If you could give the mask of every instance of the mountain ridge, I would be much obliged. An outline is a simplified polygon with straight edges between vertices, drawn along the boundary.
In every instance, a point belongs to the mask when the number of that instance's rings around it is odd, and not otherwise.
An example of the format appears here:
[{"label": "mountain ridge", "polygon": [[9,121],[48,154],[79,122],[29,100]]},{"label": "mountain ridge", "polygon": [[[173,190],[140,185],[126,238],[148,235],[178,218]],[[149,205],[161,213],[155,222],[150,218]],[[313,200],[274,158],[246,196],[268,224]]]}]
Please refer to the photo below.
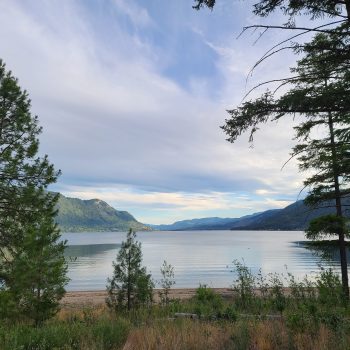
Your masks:
[{"label": "mountain ridge", "polygon": [[[58,211],[56,221],[60,228],[63,232],[100,231],[128,231],[130,228],[136,231],[146,231],[150,230],[167,231],[215,230],[305,230],[311,220],[319,216],[334,213],[334,208],[329,208],[330,202],[324,203],[324,207],[313,210],[306,206],[302,200],[297,201],[282,209],[272,209],[236,218],[229,218],[211,217],[191,219],[177,221],[172,224],[155,225],[149,224],[144,224],[136,220],[129,212],[118,210],[112,207],[107,203],[99,199],[94,199],[84,200],[76,198],[71,198],[60,194],[57,207]],[[346,199],[343,204],[350,206],[350,199]],[[349,216],[348,211],[346,211],[346,216]]]},{"label": "mountain ridge", "polygon": [[[178,221],[172,224],[166,225],[148,225],[156,230],[167,230],[171,231],[182,230],[287,230],[296,231],[305,230],[311,220],[322,215],[334,213],[334,209],[326,206],[332,203],[324,203],[324,208],[312,209],[304,204],[303,200],[299,200],[282,209],[272,209],[237,218],[219,218],[215,217]],[[350,205],[350,199],[346,199],[343,204]],[[346,216],[349,217],[349,212],[346,212]]]},{"label": "mountain ridge", "polygon": [[104,201],[99,199],[94,199],[84,200],[76,198],[67,197],[59,193],[59,199],[57,205],[58,213],[56,217],[56,221],[62,232],[102,231],[126,231],[131,228],[138,231],[151,229],[147,226],[137,221],[131,214],[126,211],[121,211],[117,210]]}]

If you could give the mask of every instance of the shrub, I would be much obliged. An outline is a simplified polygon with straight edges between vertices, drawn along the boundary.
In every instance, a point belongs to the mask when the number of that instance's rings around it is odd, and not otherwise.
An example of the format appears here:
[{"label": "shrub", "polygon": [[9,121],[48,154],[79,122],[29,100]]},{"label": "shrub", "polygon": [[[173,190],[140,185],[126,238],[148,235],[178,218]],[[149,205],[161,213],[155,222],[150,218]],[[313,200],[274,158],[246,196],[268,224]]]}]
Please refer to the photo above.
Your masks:
[{"label": "shrub", "polygon": [[319,301],[323,304],[330,305],[338,305],[342,302],[343,298],[343,294],[342,285],[339,276],[332,271],[331,269],[327,269],[322,271],[320,275],[316,279],[316,284],[318,292],[318,297]]},{"label": "shrub", "polygon": [[221,313],[223,306],[223,301],[221,296],[215,293],[213,289],[209,288],[205,285],[200,285],[200,287],[196,289],[196,294],[194,298],[195,302],[195,311],[199,316],[204,317],[217,317]]},{"label": "shrub", "polygon": [[159,291],[159,296],[162,304],[164,305],[168,305],[170,301],[169,297],[169,293],[171,288],[175,283],[174,276],[174,269],[172,265],[167,263],[164,259],[163,265],[162,265],[160,270],[161,272],[162,278],[160,282],[162,289],[163,290]]},{"label": "shrub", "polygon": [[237,278],[234,282],[233,287],[234,290],[237,294],[239,298],[240,304],[244,307],[250,306],[254,298],[255,279],[250,269],[242,263],[237,260],[234,260],[233,263],[235,267],[235,271],[237,274]]}]

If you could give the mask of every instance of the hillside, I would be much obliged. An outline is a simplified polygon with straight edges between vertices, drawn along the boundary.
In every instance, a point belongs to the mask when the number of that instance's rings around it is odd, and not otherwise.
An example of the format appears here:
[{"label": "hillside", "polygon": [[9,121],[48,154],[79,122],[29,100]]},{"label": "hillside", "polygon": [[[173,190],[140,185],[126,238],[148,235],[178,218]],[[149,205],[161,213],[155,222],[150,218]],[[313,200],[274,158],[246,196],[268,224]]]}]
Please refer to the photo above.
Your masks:
[{"label": "hillside", "polygon": [[[215,217],[178,221],[169,225],[149,225],[156,230],[167,230],[171,231],[178,230],[264,230],[305,230],[311,220],[322,215],[334,213],[334,208],[312,209],[304,205],[303,201],[300,200],[290,205],[283,209],[275,209],[249,215],[238,218],[219,218]],[[345,204],[349,206],[350,204],[349,198]],[[325,207],[331,203],[324,203]]]},{"label": "hillside", "polygon": [[71,198],[60,195],[58,203],[58,214],[56,218],[56,221],[63,232],[99,231],[126,231],[130,228],[137,230],[148,230],[149,227],[139,222],[130,214],[126,211],[118,211],[103,201],[98,199],[84,200],[75,198]]},{"label": "hillside", "polygon": [[[331,207],[325,207],[331,203],[323,203],[324,208],[314,209],[308,207],[300,200],[280,210],[272,211],[268,216],[265,211],[261,216],[256,216],[250,223],[242,222],[238,222],[233,225],[231,229],[238,230],[304,230],[312,219],[324,215],[334,213],[335,209]],[[350,204],[350,200],[348,199],[344,202],[345,206]],[[346,216],[349,216],[349,212],[346,210]]]},{"label": "hillside", "polygon": [[171,231],[182,230],[223,230],[230,229],[236,222],[240,222],[246,219],[247,220],[259,214],[260,213],[249,215],[239,218],[226,218],[212,217],[195,219],[183,220],[172,223],[174,224],[152,225],[148,225],[156,230],[162,230],[166,231],[167,230]]}]

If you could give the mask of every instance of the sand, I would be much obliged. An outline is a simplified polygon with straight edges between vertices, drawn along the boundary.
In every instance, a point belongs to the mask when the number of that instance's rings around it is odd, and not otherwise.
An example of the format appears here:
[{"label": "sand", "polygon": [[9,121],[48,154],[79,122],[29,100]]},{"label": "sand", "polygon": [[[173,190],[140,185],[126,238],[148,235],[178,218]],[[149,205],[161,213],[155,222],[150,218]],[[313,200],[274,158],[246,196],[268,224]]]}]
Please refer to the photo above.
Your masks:
[{"label": "sand", "polygon": [[[86,306],[86,307],[93,306],[97,306],[105,304],[105,300],[107,296],[107,291],[71,291],[66,293],[65,297],[61,301],[61,305],[65,307]],[[169,297],[179,299],[188,299],[194,296],[196,289],[186,288],[179,289],[175,288],[170,290]],[[226,288],[214,288],[215,292],[223,296],[224,297],[228,297],[232,295],[232,289]],[[158,294],[159,290],[155,289],[154,292],[154,298],[157,303],[158,298]]]}]

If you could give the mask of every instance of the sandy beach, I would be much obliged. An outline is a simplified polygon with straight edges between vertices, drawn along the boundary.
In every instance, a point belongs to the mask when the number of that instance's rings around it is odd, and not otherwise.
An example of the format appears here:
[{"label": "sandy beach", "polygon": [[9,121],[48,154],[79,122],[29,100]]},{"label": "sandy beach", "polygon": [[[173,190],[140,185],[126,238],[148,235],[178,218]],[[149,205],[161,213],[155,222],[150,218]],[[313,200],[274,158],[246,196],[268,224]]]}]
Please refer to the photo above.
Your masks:
[{"label": "sandy beach", "polygon": [[[61,305],[65,307],[71,307],[94,306],[103,305],[107,296],[107,291],[69,291],[61,301]],[[178,289],[175,288],[170,290],[169,298],[180,299],[188,299],[194,296],[196,289],[188,289],[186,288]],[[232,295],[232,289],[228,288],[214,288],[215,292],[218,293],[224,297],[228,297]],[[154,299],[157,303],[158,298],[159,300],[158,294],[159,290],[155,289],[154,292]]]}]

